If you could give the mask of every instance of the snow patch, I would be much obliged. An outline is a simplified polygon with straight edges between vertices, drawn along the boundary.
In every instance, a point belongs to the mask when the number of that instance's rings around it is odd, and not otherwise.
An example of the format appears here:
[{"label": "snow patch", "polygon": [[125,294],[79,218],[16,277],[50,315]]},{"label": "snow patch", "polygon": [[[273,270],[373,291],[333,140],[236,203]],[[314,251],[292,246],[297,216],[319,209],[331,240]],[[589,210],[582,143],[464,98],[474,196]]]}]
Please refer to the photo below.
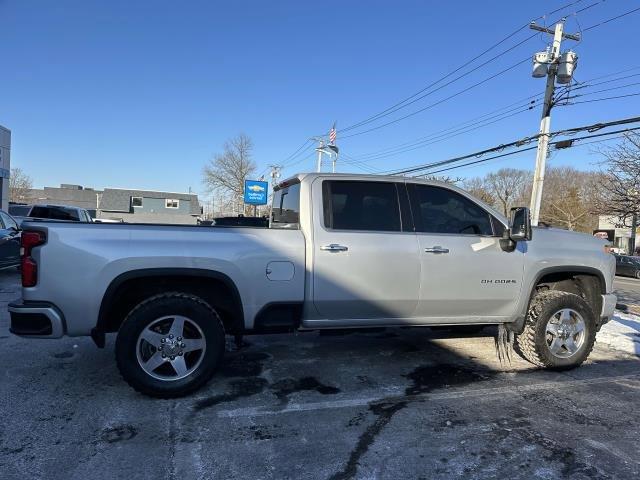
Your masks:
[{"label": "snow patch", "polygon": [[613,319],[602,327],[596,338],[597,343],[604,344],[614,349],[628,353],[640,356],[640,316],[628,313],[616,311]]}]

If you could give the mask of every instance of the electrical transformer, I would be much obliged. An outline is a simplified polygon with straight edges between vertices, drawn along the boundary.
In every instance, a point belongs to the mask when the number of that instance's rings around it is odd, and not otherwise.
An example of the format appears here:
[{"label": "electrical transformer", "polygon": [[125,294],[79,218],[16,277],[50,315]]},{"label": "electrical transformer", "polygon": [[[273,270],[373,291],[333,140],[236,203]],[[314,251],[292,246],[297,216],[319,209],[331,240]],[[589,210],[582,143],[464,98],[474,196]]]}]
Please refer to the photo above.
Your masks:
[{"label": "electrical transformer", "polygon": [[533,55],[533,67],[532,76],[535,78],[541,78],[547,76],[548,72],[548,68],[549,56],[548,52],[539,52]]},{"label": "electrical transformer", "polygon": [[566,84],[570,83],[575,69],[577,68],[578,55],[572,51],[568,51],[561,54],[558,64],[556,79],[558,84]]}]

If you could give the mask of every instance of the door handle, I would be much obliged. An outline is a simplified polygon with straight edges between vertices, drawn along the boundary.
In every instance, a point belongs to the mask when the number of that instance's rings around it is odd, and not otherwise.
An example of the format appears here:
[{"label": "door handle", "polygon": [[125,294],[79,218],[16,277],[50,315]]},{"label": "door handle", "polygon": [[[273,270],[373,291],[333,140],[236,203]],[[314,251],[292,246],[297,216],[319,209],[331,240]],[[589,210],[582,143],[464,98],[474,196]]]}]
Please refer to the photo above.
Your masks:
[{"label": "door handle", "polygon": [[440,246],[436,246],[432,247],[423,249],[425,253],[431,253],[440,254],[449,253],[449,249],[448,248],[444,248]]},{"label": "door handle", "polygon": [[328,244],[330,245],[325,245],[320,247],[321,250],[325,251],[336,252],[347,251],[349,247],[337,244]]}]

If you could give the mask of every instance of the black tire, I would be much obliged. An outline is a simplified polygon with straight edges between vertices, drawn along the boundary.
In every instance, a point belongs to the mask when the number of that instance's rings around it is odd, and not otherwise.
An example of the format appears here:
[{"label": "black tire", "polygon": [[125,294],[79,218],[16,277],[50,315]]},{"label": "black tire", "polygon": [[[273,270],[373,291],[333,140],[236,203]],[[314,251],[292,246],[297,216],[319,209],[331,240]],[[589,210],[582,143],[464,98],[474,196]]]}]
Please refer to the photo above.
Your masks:
[{"label": "black tire", "polygon": [[[202,387],[213,375],[221,362],[225,348],[225,334],[223,324],[214,308],[197,296],[178,292],[167,292],[147,299],[136,306],[127,316],[118,332],[115,349],[116,359],[121,375],[130,386],[140,393],[159,398],[173,398],[186,395]],[[171,317],[172,315],[185,317],[200,329],[206,346],[192,372],[183,378],[171,380],[155,378],[146,372],[138,359],[140,346],[138,340],[143,331],[163,317]],[[188,354],[184,354],[185,362]]]},{"label": "black tire", "polygon": [[[565,370],[574,368],[580,365],[586,360],[592,349],[595,342],[596,330],[596,320],[592,310],[585,300],[575,294],[559,291],[545,291],[536,295],[531,302],[528,313],[523,333],[516,336],[515,343],[516,350],[523,358],[540,367],[556,370]],[[571,309],[578,313],[584,321],[584,338],[579,348],[570,356],[565,358],[555,355],[548,344],[547,324],[553,315],[564,309]]]},{"label": "black tire", "polygon": [[640,279],[640,269],[638,270],[636,270],[635,274],[635,278],[638,279]]}]

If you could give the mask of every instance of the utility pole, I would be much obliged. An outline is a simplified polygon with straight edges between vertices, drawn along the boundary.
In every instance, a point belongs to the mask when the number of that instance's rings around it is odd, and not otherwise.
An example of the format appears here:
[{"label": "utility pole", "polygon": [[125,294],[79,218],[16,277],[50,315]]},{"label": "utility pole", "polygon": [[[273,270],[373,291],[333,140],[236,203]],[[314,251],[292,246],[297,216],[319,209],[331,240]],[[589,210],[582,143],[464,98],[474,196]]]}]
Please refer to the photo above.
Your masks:
[{"label": "utility pole", "polygon": [[271,179],[271,182],[272,186],[276,184],[281,175],[281,168],[283,168],[279,165],[268,165],[271,169],[270,175]]},{"label": "utility pole", "polygon": [[317,161],[317,165],[316,172],[321,172],[322,168],[322,156],[325,152],[325,146],[324,141],[322,138],[318,138],[319,145],[316,149],[317,154],[318,152]]},{"label": "utility pole", "polygon": [[319,144],[315,151],[318,152],[317,162],[317,166],[316,171],[319,173],[322,169],[322,155],[328,155],[332,160],[332,172],[335,173],[336,167],[336,163],[338,155],[339,150],[337,146],[332,144],[325,145],[323,138],[318,138]]},{"label": "utility pole", "polygon": [[328,148],[334,152],[330,154],[330,156],[332,160],[332,173],[336,173],[336,164],[338,156],[338,147],[334,145],[329,145]]},{"label": "utility pole", "polygon": [[631,229],[629,243],[629,255],[635,256],[636,246],[636,232],[638,224],[638,216],[635,212],[632,216]]},{"label": "utility pole", "polygon": [[[539,74],[540,70],[546,70],[546,84],[543,109],[541,117],[537,149],[536,162],[530,208],[532,216],[532,225],[538,225],[548,149],[551,115],[555,85],[558,74],[558,68],[561,62],[561,42],[563,38],[579,41],[581,36],[563,32],[565,18],[564,18],[552,29],[542,27],[532,22],[529,27],[534,30],[553,35],[553,42],[551,48],[547,50],[543,63],[539,61],[540,56],[545,56],[545,52],[541,52],[534,57],[534,77],[545,76]],[[578,57],[571,52],[572,56],[571,74],[575,66]],[[568,83],[572,80],[570,74],[568,78],[564,76],[561,83]],[[566,65],[562,68],[566,70]]]}]

